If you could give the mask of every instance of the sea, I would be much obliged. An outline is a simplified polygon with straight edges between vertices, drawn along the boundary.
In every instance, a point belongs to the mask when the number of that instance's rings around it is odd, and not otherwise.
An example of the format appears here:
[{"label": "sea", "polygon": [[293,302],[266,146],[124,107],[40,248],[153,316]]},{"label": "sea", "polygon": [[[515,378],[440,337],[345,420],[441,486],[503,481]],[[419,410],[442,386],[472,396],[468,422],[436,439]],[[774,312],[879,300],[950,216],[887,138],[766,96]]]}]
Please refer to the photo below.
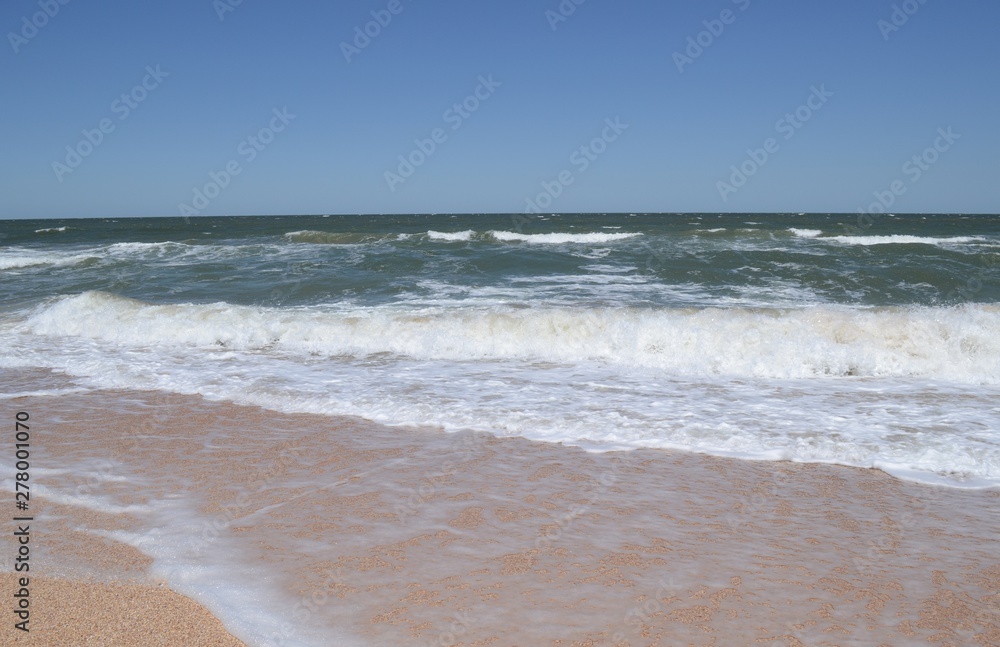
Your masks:
[{"label": "sea", "polygon": [[580,447],[590,452],[661,448],[756,460],[837,464],[882,470],[899,478],[964,489],[1000,486],[1000,217],[988,215],[752,214],[439,214],[10,220],[0,222],[0,372],[44,368],[65,379],[57,389],[27,393],[0,385],[2,399],[108,389],[170,392],[282,411],[359,417],[391,426],[470,430]]}]

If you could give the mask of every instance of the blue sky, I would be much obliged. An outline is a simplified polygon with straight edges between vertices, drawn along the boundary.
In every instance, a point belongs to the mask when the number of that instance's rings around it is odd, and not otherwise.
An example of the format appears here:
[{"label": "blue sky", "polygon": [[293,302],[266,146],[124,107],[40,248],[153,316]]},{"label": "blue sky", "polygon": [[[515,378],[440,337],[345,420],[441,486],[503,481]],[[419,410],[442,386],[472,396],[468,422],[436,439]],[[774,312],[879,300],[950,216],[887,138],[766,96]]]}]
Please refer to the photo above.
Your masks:
[{"label": "blue sky", "polygon": [[459,212],[586,211],[782,211],[851,212],[880,209],[878,196],[895,212],[1000,212],[1000,112],[1000,4],[992,0],[839,0],[720,0],[685,2],[583,0],[372,0],[341,2],[202,0],[149,1],[9,0],[0,8],[2,101],[0,128],[0,218],[260,214]]}]

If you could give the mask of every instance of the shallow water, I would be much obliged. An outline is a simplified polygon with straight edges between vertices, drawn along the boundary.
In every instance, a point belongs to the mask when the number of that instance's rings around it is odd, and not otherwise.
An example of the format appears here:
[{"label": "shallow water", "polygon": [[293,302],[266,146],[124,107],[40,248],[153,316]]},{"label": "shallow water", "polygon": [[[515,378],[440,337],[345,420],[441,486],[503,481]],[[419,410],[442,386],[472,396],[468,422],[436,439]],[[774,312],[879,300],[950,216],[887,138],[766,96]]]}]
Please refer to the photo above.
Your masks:
[{"label": "shallow water", "polygon": [[[155,392],[64,393],[7,400],[3,408],[30,409],[35,443],[36,531],[46,539],[35,563],[47,575],[114,577],[97,551],[80,550],[78,535],[125,543],[153,558],[151,573],[207,607],[250,645],[546,644],[556,639],[604,644],[698,644],[714,637],[720,644],[823,644],[835,635],[837,644],[925,644],[942,635],[960,645],[988,639],[1000,609],[999,493],[911,484],[872,470],[763,461],[752,462],[649,449],[602,453],[481,433],[382,427],[360,419],[281,414]],[[4,374],[24,392],[61,386],[42,373]],[[13,476],[5,465],[0,478],[6,488]]]}]

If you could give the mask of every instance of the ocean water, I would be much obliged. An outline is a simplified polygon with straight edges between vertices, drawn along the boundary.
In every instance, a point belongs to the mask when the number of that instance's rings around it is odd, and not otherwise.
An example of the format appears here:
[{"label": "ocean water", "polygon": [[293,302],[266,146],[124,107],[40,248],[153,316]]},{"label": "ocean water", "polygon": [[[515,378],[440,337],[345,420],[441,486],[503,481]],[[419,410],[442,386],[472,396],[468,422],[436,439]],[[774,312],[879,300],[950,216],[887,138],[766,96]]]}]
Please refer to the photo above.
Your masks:
[{"label": "ocean water", "polygon": [[[786,460],[879,468],[901,478],[964,488],[1000,486],[1000,216],[811,214],[583,214],[579,215],[444,215],[25,220],[0,222],[0,369],[45,368],[68,378],[53,394],[112,388],[168,391],[292,412],[358,416],[389,425],[442,427],[569,444],[593,451],[669,448],[759,460]],[[4,387],[1,398],[23,394]]]}]

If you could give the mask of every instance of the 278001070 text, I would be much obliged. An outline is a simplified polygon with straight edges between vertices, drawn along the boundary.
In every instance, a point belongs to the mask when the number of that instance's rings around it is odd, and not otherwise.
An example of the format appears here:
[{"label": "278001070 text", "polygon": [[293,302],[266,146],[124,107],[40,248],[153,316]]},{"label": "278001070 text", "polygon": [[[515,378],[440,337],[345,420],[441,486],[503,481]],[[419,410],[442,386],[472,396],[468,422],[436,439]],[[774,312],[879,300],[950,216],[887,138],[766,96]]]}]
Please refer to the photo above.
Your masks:
[{"label": "278001070 text", "polygon": [[[14,535],[16,539],[17,551],[14,560],[14,571],[18,574],[15,587],[13,612],[15,616],[14,628],[28,633],[30,618],[30,580],[28,576],[30,569],[30,523],[34,518],[29,516],[15,516],[13,520],[15,524]],[[28,424],[30,417],[27,412],[18,412],[15,416],[15,450],[14,455],[15,461],[14,498],[17,511],[26,515],[29,509],[30,497],[30,428]]]}]

